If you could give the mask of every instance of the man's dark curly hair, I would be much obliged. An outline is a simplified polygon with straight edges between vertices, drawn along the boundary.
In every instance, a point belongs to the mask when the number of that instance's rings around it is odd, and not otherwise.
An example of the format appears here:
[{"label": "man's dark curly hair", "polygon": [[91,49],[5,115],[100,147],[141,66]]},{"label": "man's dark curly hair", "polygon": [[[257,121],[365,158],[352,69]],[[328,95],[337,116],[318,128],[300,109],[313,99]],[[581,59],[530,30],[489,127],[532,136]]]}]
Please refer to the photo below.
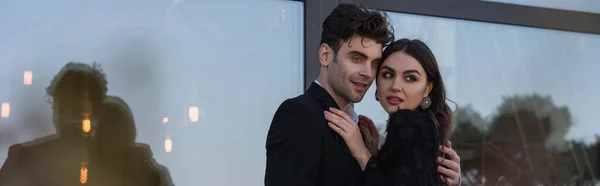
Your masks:
[{"label": "man's dark curly hair", "polygon": [[72,62],[68,62],[52,80],[46,90],[47,96],[53,97],[57,92],[62,91],[72,91],[73,87],[66,87],[65,83],[69,81],[81,81],[85,83],[92,94],[91,97],[94,101],[103,101],[107,92],[107,82],[106,77],[99,65],[95,63],[93,65],[89,65],[84,63]]},{"label": "man's dark curly hair", "polygon": [[375,40],[379,44],[385,46],[394,40],[393,30],[385,12],[369,9],[361,5],[342,3],[338,5],[324,21],[322,25],[321,41],[320,44],[327,44],[337,53],[342,43],[347,41],[356,34],[361,37]]}]

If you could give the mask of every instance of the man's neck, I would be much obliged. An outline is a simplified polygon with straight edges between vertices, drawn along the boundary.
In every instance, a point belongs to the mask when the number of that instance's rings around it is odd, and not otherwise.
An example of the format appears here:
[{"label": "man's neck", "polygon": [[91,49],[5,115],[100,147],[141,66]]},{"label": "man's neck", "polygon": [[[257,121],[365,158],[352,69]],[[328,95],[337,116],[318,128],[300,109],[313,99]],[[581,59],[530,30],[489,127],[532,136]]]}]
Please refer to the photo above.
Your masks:
[{"label": "man's neck", "polygon": [[335,101],[339,108],[343,110],[349,103],[348,101],[342,98],[343,97],[335,93],[330,85],[326,79],[327,78],[319,77],[317,79],[317,83],[321,85]]},{"label": "man's neck", "polygon": [[350,103],[346,102],[346,104],[340,104],[340,103],[336,101],[334,94],[333,94],[329,91],[332,90],[331,88],[327,89],[326,87],[321,84],[319,80],[315,80],[315,83],[324,88],[333,99],[334,97],[334,100],[338,106],[356,122],[358,122],[358,116],[355,111],[353,105],[353,103]]}]

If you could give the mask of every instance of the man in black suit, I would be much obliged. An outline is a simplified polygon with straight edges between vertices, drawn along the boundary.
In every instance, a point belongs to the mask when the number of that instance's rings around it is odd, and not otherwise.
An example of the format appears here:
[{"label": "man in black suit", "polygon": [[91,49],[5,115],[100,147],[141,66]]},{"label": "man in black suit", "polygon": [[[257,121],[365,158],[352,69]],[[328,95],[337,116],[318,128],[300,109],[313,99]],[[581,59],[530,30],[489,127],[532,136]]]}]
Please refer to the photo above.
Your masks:
[{"label": "man in black suit", "polygon": [[325,20],[322,25],[321,43],[319,51],[320,71],[317,79],[309,88],[305,94],[287,100],[282,103],[276,112],[270,127],[266,143],[267,155],[265,186],[308,186],[312,185],[343,186],[357,185],[362,176],[361,168],[346,146],[342,138],[329,128],[323,112],[332,107],[344,110],[358,122],[358,118],[350,104],[360,102],[374,80],[377,65],[381,57],[383,47],[393,40],[392,29],[385,14],[381,12],[350,4],[339,4]]},{"label": "man in black suit", "polygon": [[[46,89],[52,105],[52,119],[57,133],[20,144],[12,145],[9,149],[8,157],[0,170],[0,185],[81,185],[81,183],[88,183],[87,168],[89,161],[89,154],[90,140],[95,134],[94,125],[103,112],[103,101],[107,91],[107,82],[104,73],[97,67],[82,63],[70,62],[64,66],[54,78]],[[84,133],[83,122],[87,118],[91,126],[90,130]]]}]

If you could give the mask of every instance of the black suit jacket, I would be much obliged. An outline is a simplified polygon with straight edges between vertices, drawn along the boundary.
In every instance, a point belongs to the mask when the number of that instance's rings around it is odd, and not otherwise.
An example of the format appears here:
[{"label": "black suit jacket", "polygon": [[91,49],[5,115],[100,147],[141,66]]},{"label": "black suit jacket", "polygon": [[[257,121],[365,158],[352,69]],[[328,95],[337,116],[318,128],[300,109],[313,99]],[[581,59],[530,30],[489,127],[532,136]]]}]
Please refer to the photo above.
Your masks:
[{"label": "black suit jacket", "polygon": [[267,158],[266,163],[265,186],[314,186],[318,185],[337,186],[352,186],[362,182],[363,174],[356,160],[352,157],[343,140],[336,132],[330,129],[324,116],[324,111],[331,107],[339,108],[332,97],[328,94],[326,90],[316,83],[312,83],[307,92],[297,97],[286,100],[280,105],[273,118],[266,141]]},{"label": "black suit jacket", "polygon": [[[56,135],[43,139],[43,142],[31,144],[15,144],[10,147],[8,156],[5,162],[0,169],[0,186],[8,185],[13,186],[62,186],[81,185],[80,180],[81,158],[88,153],[81,145],[76,143],[70,139],[61,138]],[[154,160],[149,146],[144,144],[139,144],[134,147],[127,149],[127,154],[122,156],[122,160],[126,160],[122,166],[124,180],[117,179],[113,176],[116,172],[110,169],[103,169],[103,167],[98,167],[99,163],[105,166],[116,162],[96,162],[90,159],[88,170],[87,185],[109,185],[113,186],[126,185],[161,186],[173,186],[167,169],[157,164]]]},{"label": "black suit jacket", "polygon": [[8,157],[0,170],[0,185],[7,185],[30,186],[38,185],[51,186],[59,185],[63,186],[80,185],[80,170],[82,166],[81,160],[85,153],[81,143],[71,139],[60,138],[57,134],[52,136],[44,137],[34,141],[21,144],[12,145],[9,149]]}]

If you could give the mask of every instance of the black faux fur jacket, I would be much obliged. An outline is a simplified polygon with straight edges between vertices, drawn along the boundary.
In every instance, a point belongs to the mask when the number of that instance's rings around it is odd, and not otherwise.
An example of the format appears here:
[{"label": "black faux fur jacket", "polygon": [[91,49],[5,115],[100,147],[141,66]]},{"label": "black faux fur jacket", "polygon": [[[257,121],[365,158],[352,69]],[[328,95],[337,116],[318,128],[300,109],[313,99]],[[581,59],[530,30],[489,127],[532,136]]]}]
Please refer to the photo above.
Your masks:
[{"label": "black faux fur jacket", "polygon": [[401,110],[391,114],[386,126],[387,135],[384,144],[379,153],[378,157],[372,157],[368,163],[365,172],[365,185],[374,186],[441,186],[446,185],[441,179],[437,169],[438,164],[437,159],[440,153],[439,148],[443,141],[438,134],[435,124],[431,118],[421,111]]}]

